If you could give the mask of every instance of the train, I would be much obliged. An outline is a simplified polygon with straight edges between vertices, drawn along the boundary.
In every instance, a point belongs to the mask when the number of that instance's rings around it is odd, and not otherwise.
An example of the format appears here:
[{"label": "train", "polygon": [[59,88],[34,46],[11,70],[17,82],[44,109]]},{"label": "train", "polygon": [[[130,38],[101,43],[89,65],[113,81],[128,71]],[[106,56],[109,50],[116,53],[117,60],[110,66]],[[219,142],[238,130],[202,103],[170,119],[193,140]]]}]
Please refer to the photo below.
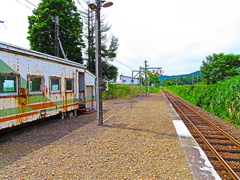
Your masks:
[{"label": "train", "polygon": [[75,62],[39,52],[17,46],[0,41],[0,130],[21,125],[22,124],[53,116],[59,114],[62,120],[70,113],[75,116],[77,115],[79,109],[89,109],[94,110],[96,109],[95,92],[95,75],[88,71],[85,65]]}]

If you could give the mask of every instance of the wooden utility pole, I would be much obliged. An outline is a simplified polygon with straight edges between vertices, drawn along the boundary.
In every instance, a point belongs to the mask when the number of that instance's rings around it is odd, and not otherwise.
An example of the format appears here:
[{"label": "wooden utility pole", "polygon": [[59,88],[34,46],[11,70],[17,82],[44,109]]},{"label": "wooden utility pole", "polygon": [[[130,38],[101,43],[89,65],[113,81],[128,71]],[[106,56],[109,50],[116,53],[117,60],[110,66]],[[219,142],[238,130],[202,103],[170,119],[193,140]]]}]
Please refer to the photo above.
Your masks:
[{"label": "wooden utility pole", "polygon": [[59,34],[59,16],[55,16],[55,56],[59,57],[59,40],[58,42]]}]

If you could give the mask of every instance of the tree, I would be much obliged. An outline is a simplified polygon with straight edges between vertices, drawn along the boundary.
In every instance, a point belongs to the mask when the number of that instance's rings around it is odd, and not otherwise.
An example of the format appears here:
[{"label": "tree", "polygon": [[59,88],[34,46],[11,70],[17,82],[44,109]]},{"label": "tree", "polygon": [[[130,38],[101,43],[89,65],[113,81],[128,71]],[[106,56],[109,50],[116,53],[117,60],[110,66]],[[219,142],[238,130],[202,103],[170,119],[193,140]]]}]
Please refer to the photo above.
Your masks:
[{"label": "tree", "polygon": [[[73,0],[43,0],[39,3],[38,8],[33,10],[33,15],[28,17],[29,23],[28,31],[29,35],[27,38],[30,42],[30,48],[37,51],[52,55],[55,55],[55,17],[58,16],[59,18],[59,37],[65,53],[68,59],[76,62],[83,63],[82,54],[82,50],[85,46],[82,38],[83,30],[83,25],[82,20]],[[63,57],[61,50],[58,56]]]},{"label": "tree", "polygon": [[159,76],[152,74],[149,70],[150,74],[149,72],[150,86],[151,84],[160,83],[160,81],[158,77]]},{"label": "tree", "polygon": [[[101,41],[102,73],[102,78],[109,81],[112,80],[117,80],[118,68],[111,64],[110,62],[114,61],[117,55],[118,43],[118,39],[114,36],[109,36],[108,33],[111,27],[107,24],[104,24],[105,16],[101,12]],[[85,37],[85,41],[87,45],[85,52],[86,57],[87,55],[87,60],[86,65],[88,70],[94,74],[96,69],[95,66],[95,50],[95,44],[94,40],[95,40],[94,36],[95,32],[95,13],[86,6],[83,6],[89,3],[89,1],[87,0],[83,0],[83,3],[79,0],[78,1],[78,3],[82,6],[82,10],[80,11],[84,16],[83,20],[85,25]]]},{"label": "tree", "polygon": [[108,63],[109,62],[103,61],[102,66],[102,72],[105,72],[103,73],[102,74],[102,78],[106,80],[111,81],[111,80],[116,81],[116,80],[118,73],[118,68],[113,65]]},{"label": "tree", "polygon": [[102,60],[103,58],[102,65],[102,73],[103,79],[110,80],[108,81],[113,80],[114,82],[117,78],[118,72],[118,68],[108,62],[110,61],[114,61],[115,57],[116,59],[117,54],[116,52],[118,48],[118,39],[114,36],[112,36],[110,44],[108,50],[105,45],[101,47],[102,51]]},{"label": "tree", "polygon": [[202,76],[204,80],[207,84],[213,84],[226,78],[233,76],[239,75],[240,73],[238,70],[238,67],[240,67],[240,55],[229,54],[225,55],[223,54],[225,53],[221,53],[219,54],[215,54],[207,56],[205,61],[201,62],[203,63],[201,67],[202,75]]},{"label": "tree", "polygon": [[165,79],[163,82],[163,86],[169,86],[176,85],[175,79],[173,78],[171,79]]}]

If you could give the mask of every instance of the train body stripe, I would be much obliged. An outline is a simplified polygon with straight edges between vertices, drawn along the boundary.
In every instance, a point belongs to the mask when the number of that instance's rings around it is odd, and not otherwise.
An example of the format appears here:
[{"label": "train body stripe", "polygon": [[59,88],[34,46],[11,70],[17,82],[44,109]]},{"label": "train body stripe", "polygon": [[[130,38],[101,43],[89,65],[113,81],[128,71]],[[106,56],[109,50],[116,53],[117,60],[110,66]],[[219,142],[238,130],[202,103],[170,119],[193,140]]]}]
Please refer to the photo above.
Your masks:
[{"label": "train body stripe", "polygon": [[78,105],[78,103],[74,103],[72,104],[66,104],[59,107],[60,108],[65,108]]},{"label": "train body stripe", "polygon": [[[19,114],[18,114],[11,116],[0,118],[0,123],[3,122],[4,122],[17,119],[26,117],[38,114],[39,114],[41,113],[36,111],[34,112],[30,112]],[[76,106],[79,104],[77,103],[72,103],[74,104],[69,104],[63,105],[57,108],[66,108],[74,106]],[[49,107],[51,108],[45,110],[50,111],[57,110],[54,108]],[[41,110],[41,109],[37,109],[40,110]],[[41,108],[43,109],[45,108]]]},{"label": "train body stripe", "polygon": [[89,100],[95,99],[95,96],[86,96],[85,99],[86,101]]},{"label": "train body stripe", "polygon": [[34,104],[29,104],[24,106],[18,107],[9,108],[5,109],[1,109],[0,112],[0,118],[3,117],[7,116],[11,116],[15,115],[22,113],[28,113],[34,110],[37,111],[43,110],[44,109],[48,109],[65,108],[73,106],[77,106],[78,104],[78,103],[77,99],[73,99],[64,101],[50,102],[42,102]]},{"label": "train body stripe", "polygon": [[29,107],[34,110],[44,109],[57,106],[58,105],[52,102],[45,102],[43,103],[38,104],[34,104],[26,105]]},{"label": "train body stripe", "polygon": [[12,116],[1,118],[0,117],[0,122],[4,122],[17,119],[26,117],[34,115],[39,114],[38,112],[29,112],[27,113],[19,114]]},{"label": "train body stripe", "polygon": [[92,102],[96,100],[94,99],[90,99],[85,101],[87,103],[88,102]]}]

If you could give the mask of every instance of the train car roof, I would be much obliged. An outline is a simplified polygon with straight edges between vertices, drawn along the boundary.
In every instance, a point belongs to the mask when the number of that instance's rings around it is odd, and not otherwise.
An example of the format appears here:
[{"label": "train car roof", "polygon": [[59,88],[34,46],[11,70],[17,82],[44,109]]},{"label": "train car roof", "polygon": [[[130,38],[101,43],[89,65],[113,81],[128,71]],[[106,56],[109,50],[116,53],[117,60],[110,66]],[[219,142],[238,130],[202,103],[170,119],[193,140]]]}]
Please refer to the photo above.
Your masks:
[{"label": "train car roof", "polygon": [[81,68],[86,69],[86,66],[82,64],[72,61],[61,58],[54,56],[46,54],[32,50],[27,49],[22,47],[10,44],[3,42],[0,41],[0,51],[11,52],[18,54],[30,56],[34,57],[51,61],[64,64]]}]

